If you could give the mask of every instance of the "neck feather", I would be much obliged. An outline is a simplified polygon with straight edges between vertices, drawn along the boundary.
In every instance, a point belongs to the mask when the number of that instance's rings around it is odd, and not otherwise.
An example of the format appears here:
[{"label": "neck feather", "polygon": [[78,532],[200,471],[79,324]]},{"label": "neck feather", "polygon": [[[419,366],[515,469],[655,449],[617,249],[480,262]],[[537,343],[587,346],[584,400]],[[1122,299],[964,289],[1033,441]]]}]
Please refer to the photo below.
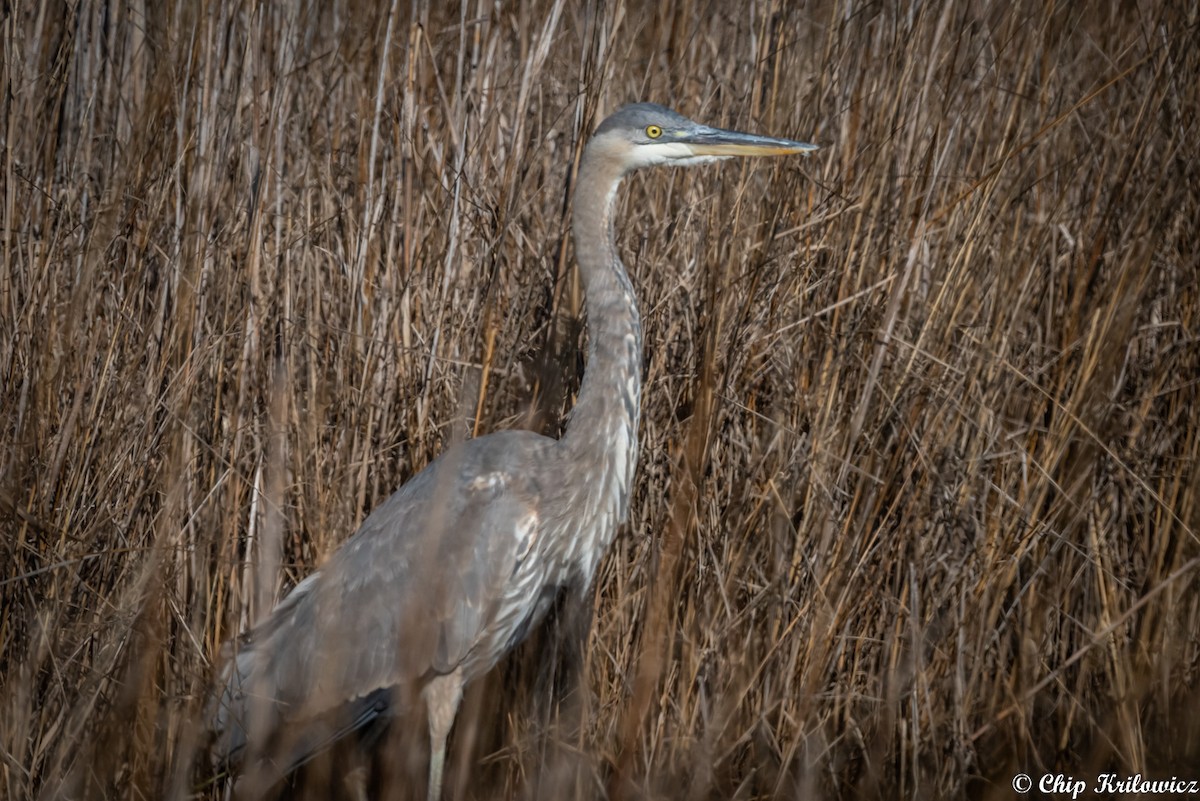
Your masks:
[{"label": "neck feather", "polygon": [[609,530],[601,535],[606,546],[618,524],[627,518],[630,491],[635,467],[641,390],[642,329],[632,284],[616,250],[613,232],[613,212],[616,190],[622,176],[603,156],[586,150],[578,172],[573,218],[576,257],[584,284],[588,331],[587,365],[576,405],[572,411],[562,444],[573,464],[586,470],[588,503],[603,517],[615,517],[597,524]]}]

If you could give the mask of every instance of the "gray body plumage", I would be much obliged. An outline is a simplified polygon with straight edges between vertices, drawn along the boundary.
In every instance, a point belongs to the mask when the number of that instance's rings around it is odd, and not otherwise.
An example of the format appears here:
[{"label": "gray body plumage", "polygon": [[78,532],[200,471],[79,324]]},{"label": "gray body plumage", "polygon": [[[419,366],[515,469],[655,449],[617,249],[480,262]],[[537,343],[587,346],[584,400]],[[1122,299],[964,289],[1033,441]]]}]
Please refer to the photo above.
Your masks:
[{"label": "gray body plumage", "polygon": [[445,740],[465,684],[487,671],[543,619],[559,591],[568,587],[582,595],[591,587],[600,559],[627,515],[634,472],[641,389],[642,332],[633,287],[615,249],[612,218],[615,192],[623,176],[637,167],[666,163],[695,164],[729,156],[806,152],[812,145],[707,128],[659,106],[640,104],[623,108],[598,126],[579,165],[573,220],[576,255],[585,286],[589,339],[587,370],[564,436],[560,441],[521,431],[499,432],[452,447],[378,507],[326,565],[299,584],[242,642],[224,671],[211,717],[217,760],[235,764],[250,755],[260,769],[256,779],[239,785],[239,795],[253,796],[337,738],[383,714],[404,714],[406,704],[422,698],[429,712],[432,747],[429,796],[439,797]]},{"label": "gray body plumage", "polygon": [[[416,682],[461,668],[468,678],[488,670],[505,651],[513,631],[531,625],[542,610],[512,603],[513,593],[536,594],[567,579],[571,566],[547,551],[546,526],[536,511],[545,496],[543,471],[527,467],[547,464],[556,441],[525,432],[502,432],[465,443],[449,450],[373,511],[353,537],[319,570],[298,585],[252,634],[235,658],[236,674],[225,688],[215,727],[228,735],[222,750],[233,757],[246,744],[243,726],[230,726],[243,704],[243,695],[271,698],[257,703],[265,720],[255,723],[255,732],[271,733],[282,722],[317,717],[332,708],[404,682]],[[403,536],[409,532],[438,531],[439,537]]]}]

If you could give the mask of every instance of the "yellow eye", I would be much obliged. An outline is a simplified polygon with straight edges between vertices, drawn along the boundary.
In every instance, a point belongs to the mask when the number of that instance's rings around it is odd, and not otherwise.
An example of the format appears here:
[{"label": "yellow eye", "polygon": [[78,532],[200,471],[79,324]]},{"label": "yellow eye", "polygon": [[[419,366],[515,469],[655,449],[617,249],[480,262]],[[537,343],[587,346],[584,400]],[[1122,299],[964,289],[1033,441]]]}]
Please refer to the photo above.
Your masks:
[{"label": "yellow eye", "polygon": [[647,136],[652,139],[656,139],[660,137],[663,132],[660,126],[654,125],[648,125],[645,130]]}]

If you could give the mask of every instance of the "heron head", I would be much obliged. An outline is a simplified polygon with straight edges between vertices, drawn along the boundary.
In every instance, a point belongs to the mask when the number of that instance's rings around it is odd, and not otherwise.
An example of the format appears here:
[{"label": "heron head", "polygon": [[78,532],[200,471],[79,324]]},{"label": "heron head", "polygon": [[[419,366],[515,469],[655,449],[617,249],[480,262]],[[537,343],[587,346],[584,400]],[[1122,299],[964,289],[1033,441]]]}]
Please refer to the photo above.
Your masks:
[{"label": "heron head", "polygon": [[647,166],[660,165],[694,165],[737,156],[766,156],[809,153],[819,148],[813,144],[710,127],[693,121],[667,108],[651,103],[639,103],[622,107],[603,121],[595,131],[588,148],[598,148],[607,160],[616,164],[623,173]]}]

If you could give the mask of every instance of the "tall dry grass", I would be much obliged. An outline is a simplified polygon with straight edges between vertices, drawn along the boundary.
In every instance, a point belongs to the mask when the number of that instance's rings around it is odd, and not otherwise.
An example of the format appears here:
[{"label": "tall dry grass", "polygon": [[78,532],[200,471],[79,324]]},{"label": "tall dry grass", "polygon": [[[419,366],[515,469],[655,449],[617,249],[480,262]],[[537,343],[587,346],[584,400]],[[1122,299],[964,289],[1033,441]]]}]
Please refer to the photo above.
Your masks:
[{"label": "tall dry grass", "polygon": [[620,245],[641,294],[647,337],[641,461],[631,522],[600,574],[578,730],[555,723],[561,692],[542,675],[546,634],[482,683],[457,727],[449,790],[464,797],[1010,797],[1014,771],[1200,776],[1200,341],[1200,56],[1194,3],[934,3],[903,10],[869,3],[480,3],[442,12],[407,3],[29,2],[6,5],[3,15],[3,268],[0,272],[0,780],[4,797],[206,798],[199,713],[220,646],[335,549],[372,507],[455,439],[511,426],[558,433],[580,377],[580,294],[567,237],[571,168],[598,117],[626,100],[655,99],[705,122],[821,142],[810,161],[746,162],[631,179],[622,200]]}]

